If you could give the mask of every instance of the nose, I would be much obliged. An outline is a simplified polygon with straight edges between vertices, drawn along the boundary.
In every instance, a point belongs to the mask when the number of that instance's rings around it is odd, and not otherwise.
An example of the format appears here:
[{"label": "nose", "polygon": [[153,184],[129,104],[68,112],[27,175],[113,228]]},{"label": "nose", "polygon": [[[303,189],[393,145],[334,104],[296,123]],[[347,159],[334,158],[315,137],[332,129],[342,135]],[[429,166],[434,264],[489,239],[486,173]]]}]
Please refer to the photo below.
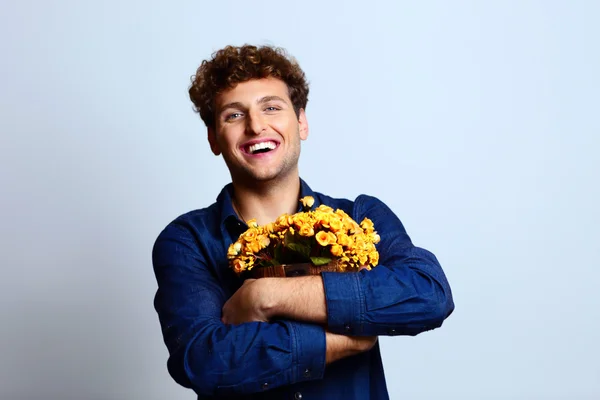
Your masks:
[{"label": "nose", "polygon": [[263,116],[258,112],[250,112],[247,119],[247,132],[257,135],[261,134],[266,128],[266,122]]}]

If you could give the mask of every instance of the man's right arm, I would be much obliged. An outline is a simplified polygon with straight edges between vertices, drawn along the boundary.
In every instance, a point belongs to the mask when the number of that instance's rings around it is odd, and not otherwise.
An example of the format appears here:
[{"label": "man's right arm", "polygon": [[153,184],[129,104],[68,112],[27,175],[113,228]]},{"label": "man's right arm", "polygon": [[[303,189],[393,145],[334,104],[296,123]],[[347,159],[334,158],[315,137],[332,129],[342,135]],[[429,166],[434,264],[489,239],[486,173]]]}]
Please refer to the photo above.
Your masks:
[{"label": "man's right arm", "polygon": [[160,320],[163,336],[170,355],[167,363],[169,372],[175,381],[185,387],[191,388],[199,394],[210,396],[253,393],[299,382],[322,378],[326,362],[333,362],[339,359],[369,349],[368,344],[359,340],[325,332],[323,327],[313,324],[282,320],[270,322],[250,322],[238,325],[226,325],[221,322],[222,308],[227,299],[225,292],[211,272],[191,235],[183,225],[172,223],[160,234],[153,248],[153,263],[158,286],[154,304]]}]

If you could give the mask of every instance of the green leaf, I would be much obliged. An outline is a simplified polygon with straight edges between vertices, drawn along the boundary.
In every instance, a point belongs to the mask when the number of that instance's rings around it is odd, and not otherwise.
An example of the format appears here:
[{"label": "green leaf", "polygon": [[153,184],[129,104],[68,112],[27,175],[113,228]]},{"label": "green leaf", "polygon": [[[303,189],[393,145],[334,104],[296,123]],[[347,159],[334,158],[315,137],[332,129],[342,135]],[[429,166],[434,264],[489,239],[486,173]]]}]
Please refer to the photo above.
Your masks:
[{"label": "green leaf", "polygon": [[332,259],[327,257],[310,257],[311,262],[316,266],[320,266],[325,265],[332,261]]},{"label": "green leaf", "polygon": [[281,261],[282,255],[282,246],[280,245],[276,245],[274,249],[274,260]]},{"label": "green leaf", "polygon": [[284,236],[283,245],[288,248],[288,244],[293,242],[294,236],[290,231],[287,231]]},{"label": "green leaf", "polygon": [[310,248],[307,244],[290,242],[292,243],[288,243],[286,247],[293,251],[297,252],[303,256],[308,258],[310,255]]}]

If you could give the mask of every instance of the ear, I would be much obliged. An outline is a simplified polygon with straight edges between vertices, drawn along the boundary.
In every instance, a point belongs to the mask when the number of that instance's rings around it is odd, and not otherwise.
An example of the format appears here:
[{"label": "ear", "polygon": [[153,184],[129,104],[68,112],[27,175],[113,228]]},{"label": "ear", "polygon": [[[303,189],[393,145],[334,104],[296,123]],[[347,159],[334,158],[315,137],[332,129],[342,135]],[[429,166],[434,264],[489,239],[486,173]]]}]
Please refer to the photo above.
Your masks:
[{"label": "ear", "polygon": [[308,123],[304,109],[300,109],[299,112],[298,118],[299,126],[299,132],[301,140],[305,140],[308,138],[309,132],[309,128]]},{"label": "ear", "polygon": [[220,146],[219,145],[216,138],[216,133],[214,128],[208,128],[207,131],[207,138],[209,142],[212,152],[217,156],[221,154]]}]

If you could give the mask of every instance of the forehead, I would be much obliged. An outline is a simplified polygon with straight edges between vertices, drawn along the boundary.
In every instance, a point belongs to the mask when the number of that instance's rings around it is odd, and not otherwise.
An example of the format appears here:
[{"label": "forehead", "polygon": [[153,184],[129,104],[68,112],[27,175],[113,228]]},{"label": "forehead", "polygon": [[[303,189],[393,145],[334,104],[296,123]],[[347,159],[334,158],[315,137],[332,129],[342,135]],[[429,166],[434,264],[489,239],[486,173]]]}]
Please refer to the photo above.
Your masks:
[{"label": "forehead", "polygon": [[237,102],[245,104],[250,103],[254,103],[267,96],[276,96],[280,97],[291,104],[288,87],[282,80],[270,77],[262,79],[254,79],[244,82],[238,84],[234,87],[218,94],[215,100],[218,109],[226,104]]}]

